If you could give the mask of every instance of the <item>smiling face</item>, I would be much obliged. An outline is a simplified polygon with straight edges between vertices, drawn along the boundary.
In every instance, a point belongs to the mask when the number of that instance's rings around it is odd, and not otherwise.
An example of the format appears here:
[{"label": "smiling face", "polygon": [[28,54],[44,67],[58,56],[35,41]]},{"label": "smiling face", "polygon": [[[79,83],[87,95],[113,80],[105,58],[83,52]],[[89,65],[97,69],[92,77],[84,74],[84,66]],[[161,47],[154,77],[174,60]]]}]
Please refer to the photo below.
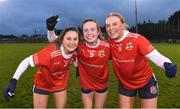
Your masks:
[{"label": "smiling face", "polygon": [[119,17],[115,16],[110,16],[106,18],[106,23],[105,21],[106,25],[106,30],[108,34],[111,39],[117,40],[123,36],[123,33],[125,29],[125,23],[123,23]]},{"label": "smiling face", "polygon": [[75,50],[77,47],[79,43],[79,36],[77,32],[73,31],[69,30],[71,31],[66,32],[63,38],[62,43],[64,47],[66,53],[70,53],[74,51],[75,51]]},{"label": "smiling face", "polygon": [[95,45],[96,44],[98,39],[99,33],[97,26],[97,24],[95,22],[89,21],[83,24],[83,35],[84,39],[87,43],[91,45]]}]

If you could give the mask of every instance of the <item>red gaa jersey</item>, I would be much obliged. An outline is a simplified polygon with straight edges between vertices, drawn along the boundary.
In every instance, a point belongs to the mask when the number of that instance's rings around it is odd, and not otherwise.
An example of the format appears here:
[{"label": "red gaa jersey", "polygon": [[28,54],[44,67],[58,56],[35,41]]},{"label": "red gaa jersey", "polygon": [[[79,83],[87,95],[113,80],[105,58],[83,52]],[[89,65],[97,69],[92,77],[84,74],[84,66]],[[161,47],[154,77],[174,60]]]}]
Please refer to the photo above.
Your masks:
[{"label": "red gaa jersey", "polygon": [[85,42],[81,43],[78,48],[78,63],[80,78],[80,84],[81,88],[87,89],[90,90],[100,90],[106,88],[108,85],[108,77],[109,73],[108,68],[108,60],[110,56],[110,47],[108,42],[100,40],[98,40],[98,44],[94,47],[92,47],[88,46]]},{"label": "red gaa jersey", "polygon": [[113,69],[119,81],[120,85],[121,85],[126,89],[130,90],[134,90],[143,87],[149,81],[152,76],[153,72],[150,66],[146,57],[144,56],[146,55],[155,49],[153,47],[150,43],[146,38],[138,34],[134,33],[130,33],[129,31],[125,31],[123,36],[123,40],[116,42],[113,40],[109,39],[109,43],[110,43],[112,59]]},{"label": "red gaa jersey", "polygon": [[[67,84],[69,75],[69,70],[68,72],[69,67],[74,60],[75,59],[75,55],[74,53],[69,56],[68,58],[63,55],[63,53],[64,53],[62,49],[56,47],[54,44],[49,44],[49,45],[45,47],[45,48],[38,52],[34,54],[33,55],[33,60],[34,66],[39,66],[39,68],[34,78],[34,83],[37,88],[42,89],[48,91],[56,91],[66,89]],[[62,48],[62,46],[60,47]]]}]

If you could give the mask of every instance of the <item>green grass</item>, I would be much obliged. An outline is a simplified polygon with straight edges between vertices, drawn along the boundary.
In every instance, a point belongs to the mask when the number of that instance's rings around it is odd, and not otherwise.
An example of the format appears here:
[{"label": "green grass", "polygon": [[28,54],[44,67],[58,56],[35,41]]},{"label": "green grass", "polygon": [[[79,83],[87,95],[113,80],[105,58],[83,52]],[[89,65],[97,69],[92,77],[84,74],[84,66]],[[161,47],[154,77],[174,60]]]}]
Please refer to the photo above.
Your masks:
[{"label": "green grass", "polygon": [[[0,44],[0,86],[1,88],[0,93],[2,94],[2,89],[4,85],[8,84],[9,81],[12,77],[18,65],[23,59],[41,49],[46,44]],[[159,84],[160,96],[159,94],[158,107],[161,108],[180,108],[180,75],[178,71],[178,73],[177,77],[173,79],[169,79],[164,75],[164,71],[160,69],[151,63],[155,73],[158,79]],[[0,108],[22,108],[33,107],[32,98],[32,91],[31,93],[33,82],[32,84],[34,74],[36,73],[37,68],[33,68],[29,67],[23,75],[22,75],[17,84],[16,91],[16,97],[13,99],[8,103],[4,103],[2,95],[0,96]],[[68,98],[67,107],[71,108],[74,107],[78,108],[79,107],[83,108],[82,107],[81,97],[79,87],[79,79],[75,77],[75,71],[74,67],[71,67],[70,73],[70,78],[68,88]],[[159,50],[159,52],[171,59],[172,61],[178,65],[178,70],[179,70],[180,60],[180,44],[153,44],[155,48]],[[109,91],[105,107],[110,108],[117,108],[118,106],[118,96],[117,89],[118,83],[116,78],[113,73],[111,63],[109,63],[110,70],[109,85]],[[48,107],[54,107],[53,100],[53,99],[50,95]],[[139,107],[139,100],[138,97],[136,101],[134,107]]]}]

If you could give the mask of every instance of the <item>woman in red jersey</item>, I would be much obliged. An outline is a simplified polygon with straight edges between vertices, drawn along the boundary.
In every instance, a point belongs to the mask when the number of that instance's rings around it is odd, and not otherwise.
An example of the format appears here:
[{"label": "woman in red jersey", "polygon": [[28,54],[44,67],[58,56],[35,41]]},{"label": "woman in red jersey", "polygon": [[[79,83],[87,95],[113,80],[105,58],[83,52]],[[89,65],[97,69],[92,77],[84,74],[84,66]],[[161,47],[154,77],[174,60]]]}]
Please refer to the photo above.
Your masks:
[{"label": "woman in red jersey", "polygon": [[149,64],[147,59],[151,60],[154,63],[161,68],[165,70],[165,72],[166,76],[170,78],[175,77],[176,73],[176,64],[171,63],[171,61],[167,58],[159,53],[145,37],[139,34],[130,32],[126,29],[126,23],[124,17],[118,13],[111,13],[107,16],[106,21],[106,30],[109,36],[108,40],[111,48],[112,62],[114,72],[119,81],[119,107],[124,108],[132,108],[133,106],[136,94],[139,93],[139,97],[141,98],[141,108],[155,108],[157,107],[158,89],[157,81],[156,79],[153,71]]},{"label": "woman in red jersey", "polygon": [[85,19],[83,22],[82,27],[83,39],[82,43],[80,43],[77,50],[78,60],[78,65],[80,80],[81,92],[84,108],[92,108],[93,106],[93,99],[95,99],[95,103],[94,107],[97,108],[103,108],[106,100],[106,98],[108,91],[108,78],[109,74],[108,65],[108,60],[110,56],[110,47],[108,42],[104,40],[103,35],[102,37],[100,27],[96,20],[92,19]]},{"label": "woman in red jersey", "polygon": [[33,98],[34,109],[35,108],[45,108],[47,107],[49,92],[53,93],[54,100],[56,108],[64,108],[66,105],[67,97],[67,93],[66,89],[69,76],[69,68],[71,64],[75,59],[76,57],[76,53],[74,52],[78,45],[79,41],[79,31],[75,28],[72,27],[65,29],[56,40],[46,46],[41,50],[26,58],[20,63],[10,82],[3,90],[3,94],[6,99],[9,100],[9,97],[14,97],[14,93],[16,85],[16,83],[20,77],[25,71],[28,67],[29,65],[32,67],[39,67],[38,71],[34,77]]},{"label": "woman in red jersey", "polygon": [[[85,19],[83,22],[82,26],[82,30],[83,36],[81,37],[82,41],[83,42],[79,44],[77,51],[78,61],[78,68],[80,79],[81,92],[84,108],[92,108],[93,106],[93,100],[95,97],[95,108],[103,108],[106,100],[108,85],[108,77],[109,73],[108,68],[108,60],[110,56],[110,48],[109,43],[102,39],[104,39],[101,34],[101,31],[99,25],[96,20],[92,19]],[[53,29],[48,29],[48,41],[52,41],[57,37],[54,32]],[[48,19],[50,19],[56,21],[55,17],[52,17]]]}]

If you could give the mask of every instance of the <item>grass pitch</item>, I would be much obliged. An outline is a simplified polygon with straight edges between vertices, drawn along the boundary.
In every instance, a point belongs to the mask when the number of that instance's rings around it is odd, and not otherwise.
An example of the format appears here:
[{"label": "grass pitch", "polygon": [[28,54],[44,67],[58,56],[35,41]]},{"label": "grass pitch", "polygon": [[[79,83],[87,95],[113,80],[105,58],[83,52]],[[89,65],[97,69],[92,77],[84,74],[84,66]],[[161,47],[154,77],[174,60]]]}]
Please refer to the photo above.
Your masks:
[{"label": "grass pitch", "polygon": [[[0,101],[0,108],[29,108],[33,107],[32,98],[33,75],[36,73],[37,68],[33,68],[29,67],[23,75],[22,75],[17,83],[16,92],[16,97],[13,99],[8,103],[4,103],[2,95],[2,89],[4,85],[8,84],[9,81],[12,77],[17,67],[22,60],[27,57],[44,47],[47,44],[42,44],[33,43],[29,44],[0,44],[0,88],[1,86],[0,94],[1,92]],[[153,69],[158,80],[159,86],[159,90],[158,108],[180,108],[180,76],[179,71],[176,77],[177,78],[169,79],[164,75],[164,71],[157,67],[153,64],[151,63]],[[70,76],[68,88],[68,96],[67,107],[70,108],[83,108],[81,99],[79,83],[79,79],[75,77],[75,70],[73,66],[72,65],[70,72]],[[178,65],[178,70],[179,70],[180,60],[180,44],[164,44],[160,43],[158,44],[153,44],[156,49],[159,50],[160,53],[169,58],[175,63]],[[118,96],[117,89],[118,83],[116,78],[112,70],[111,61],[109,64],[110,71],[109,84],[109,91],[107,99],[105,106],[107,108],[117,108],[118,106]],[[52,96],[49,97],[48,107],[54,108],[53,100]],[[137,98],[134,107],[138,108],[139,107],[140,107],[138,96]]]}]

